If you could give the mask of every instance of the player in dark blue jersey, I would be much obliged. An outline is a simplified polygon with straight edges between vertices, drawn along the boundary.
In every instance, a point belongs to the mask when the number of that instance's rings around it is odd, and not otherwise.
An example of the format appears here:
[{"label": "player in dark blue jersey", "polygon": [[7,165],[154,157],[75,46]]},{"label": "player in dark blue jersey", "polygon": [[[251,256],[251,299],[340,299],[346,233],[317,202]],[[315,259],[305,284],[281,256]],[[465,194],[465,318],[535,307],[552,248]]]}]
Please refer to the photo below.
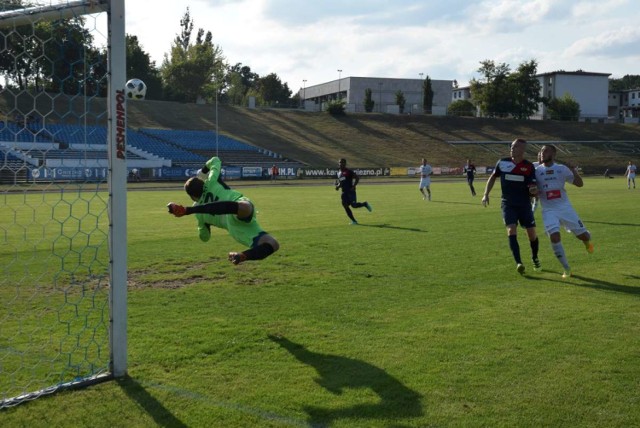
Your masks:
[{"label": "player in dark blue jersey", "polygon": [[465,172],[467,177],[467,181],[471,191],[472,196],[476,196],[476,192],[473,184],[475,176],[476,170],[475,166],[471,161],[470,159],[467,159],[467,162],[464,168],[464,172]]},{"label": "player in dark blue jersey", "polygon": [[531,205],[531,196],[537,195],[537,190],[534,165],[524,158],[527,142],[523,139],[518,138],[511,143],[511,157],[504,158],[498,161],[493,172],[487,181],[482,202],[485,207],[489,204],[489,195],[497,178],[500,178],[502,192],[501,205],[504,223],[506,225],[510,248],[517,265],[517,271],[522,275],[525,271],[525,267],[522,262],[517,237],[517,227],[518,223],[526,229],[532,253],[532,259],[534,270],[539,271],[541,267],[538,255],[539,241],[537,237],[535,220]]},{"label": "player in dark blue jersey", "polygon": [[336,191],[342,189],[341,199],[343,208],[350,219],[352,225],[358,224],[350,208],[356,208],[365,207],[369,212],[373,211],[371,205],[367,202],[357,202],[356,187],[359,182],[359,176],[352,170],[346,167],[346,159],[343,158],[339,160],[339,169],[335,186]]}]

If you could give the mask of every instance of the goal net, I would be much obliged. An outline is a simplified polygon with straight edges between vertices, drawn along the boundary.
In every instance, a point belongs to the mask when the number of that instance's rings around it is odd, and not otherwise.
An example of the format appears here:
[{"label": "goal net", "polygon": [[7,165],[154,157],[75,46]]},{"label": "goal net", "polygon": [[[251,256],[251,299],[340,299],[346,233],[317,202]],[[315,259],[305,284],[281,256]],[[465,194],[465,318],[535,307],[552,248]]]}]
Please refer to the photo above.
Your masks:
[{"label": "goal net", "polygon": [[0,2],[0,409],[65,388],[85,385],[126,374],[126,103],[124,95],[125,67],[124,0],[8,0]]}]

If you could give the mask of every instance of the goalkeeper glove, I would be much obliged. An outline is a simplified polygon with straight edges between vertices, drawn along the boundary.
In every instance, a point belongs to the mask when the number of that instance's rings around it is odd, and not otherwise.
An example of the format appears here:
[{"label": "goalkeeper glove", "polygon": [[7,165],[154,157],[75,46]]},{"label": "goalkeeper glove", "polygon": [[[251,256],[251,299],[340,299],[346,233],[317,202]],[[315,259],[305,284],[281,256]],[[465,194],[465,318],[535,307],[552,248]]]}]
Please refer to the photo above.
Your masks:
[{"label": "goalkeeper glove", "polygon": [[205,181],[208,179],[208,173],[206,173],[201,169],[199,169],[196,174],[197,178],[204,182]]},{"label": "goalkeeper glove", "polygon": [[186,209],[184,206],[170,202],[171,203],[167,204],[168,209],[169,213],[170,213],[177,217],[181,217],[185,215],[186,215]]}]

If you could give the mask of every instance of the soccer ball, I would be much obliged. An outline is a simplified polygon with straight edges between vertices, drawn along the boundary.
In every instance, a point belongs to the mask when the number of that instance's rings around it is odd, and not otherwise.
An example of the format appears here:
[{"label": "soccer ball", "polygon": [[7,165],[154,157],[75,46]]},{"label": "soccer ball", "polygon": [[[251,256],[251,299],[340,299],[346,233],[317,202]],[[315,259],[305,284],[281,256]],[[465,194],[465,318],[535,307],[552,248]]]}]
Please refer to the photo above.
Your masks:
[{"label": "soccer ball", "polygon": [[129,99],[138,100],[142,100],[145,98],[147,89],[146,84],[140,79],[135,78],[130,80],[126,83],[126,94]]}]

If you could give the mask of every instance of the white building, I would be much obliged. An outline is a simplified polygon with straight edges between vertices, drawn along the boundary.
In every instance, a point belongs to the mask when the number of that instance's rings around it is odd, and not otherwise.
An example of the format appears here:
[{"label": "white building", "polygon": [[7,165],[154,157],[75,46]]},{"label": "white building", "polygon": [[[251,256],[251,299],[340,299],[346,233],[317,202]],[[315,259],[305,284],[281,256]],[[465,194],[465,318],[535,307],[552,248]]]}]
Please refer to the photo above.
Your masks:
[{"label": "white building", "polygon": [[[574,72],[559,71],[535,75],[541,83],[541,95],[550,99],[560,98],[567,94],[571,95],[580,106],[580,116],[579,120],[583,121],[588,120],[605,121],[609,115],[608,113],[609,99],[609,83],[608,79],[611,74],[605,73],[596,73],[579,70]],[[548,111],[547,107],[540,103],[536,117],[541,118],[548,118]]]},{"label": "white building", "polygon": [[470,86],[463,86],[465,87],[454,88],[452,91],[452,102],[456,101],[465,100],[471,100],[471,95]]},{"label": "white building", "polygon": [[[306,110],[319,111],[323,109],[326,102],[342,98],[346,104],[346,110],[352,112],[364,112],[365,90],[370,89],[372,94],[371,98],[375,102],[373,112],[397,113],[396,96],[397,92],[401,91],[406,101],[404,113],[423,113],[422,104],[424,79],[377,78],[373,77],[347,77],[299,89],[299,96]],[[444,115],[451,100],[451,90],[454,80],[431,80],[431,84],[434,94],[432,106],[432,114],[439,114]]]},{"label": "white building", "polygon": [[609,115],[626,123],[640,123],[640,89],[636,88],[634,89],[610,92],[609,95]]}]

